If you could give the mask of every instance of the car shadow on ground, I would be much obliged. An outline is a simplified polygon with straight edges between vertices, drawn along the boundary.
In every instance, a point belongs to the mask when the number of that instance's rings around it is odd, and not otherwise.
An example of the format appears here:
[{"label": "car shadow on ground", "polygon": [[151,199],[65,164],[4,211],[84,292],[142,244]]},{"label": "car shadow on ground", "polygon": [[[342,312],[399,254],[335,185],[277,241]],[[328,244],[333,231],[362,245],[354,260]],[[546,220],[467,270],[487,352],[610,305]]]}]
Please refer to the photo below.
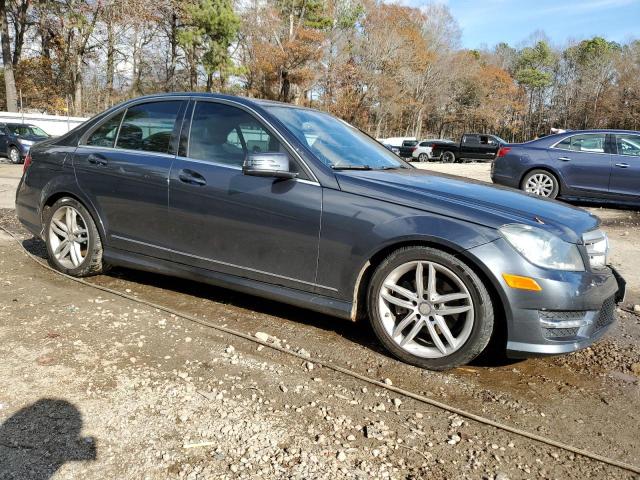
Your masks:
[{"label": "car shadow on ground", "polygon": [[[161,293],[152,291],[158,289],[168,291],[238,308],[257,312],[337,334],[337,335],[386,357],[395,360],[381,345],[375,336],[368,322],[364,320],[353,322],[283,303],[266,299],[203,283],[139,270],[117,267],[107,271],[105,280],[96,279],[96,283],[119,290],[116,286],[111,285],[109,278],[138,284],[151,288],[143,298],[180,311],[180,305],[167,304],[167,298],[161,296],[162,300],[153,300]],[[495,335],[485,351],[471,363],[478,367],[497,367],[510,365],[520,361],[507,358],[505,353],[506,339],[505,335]],[[34,237],[23,241],[23,246],[31,253],[43,259],[47,259],[46,246],[41,239]]]},{"label": "car shadow on ground", "polygon": [[91,461],[96,459],[96,441],[91,437],[82,438],[80,435],[83,423],[81,413],[73,404],[61,399],[50,399],[44,398],[19,410],[0,425],[0,479],[45,480],[52,478],[55,474],[67,461]]}]

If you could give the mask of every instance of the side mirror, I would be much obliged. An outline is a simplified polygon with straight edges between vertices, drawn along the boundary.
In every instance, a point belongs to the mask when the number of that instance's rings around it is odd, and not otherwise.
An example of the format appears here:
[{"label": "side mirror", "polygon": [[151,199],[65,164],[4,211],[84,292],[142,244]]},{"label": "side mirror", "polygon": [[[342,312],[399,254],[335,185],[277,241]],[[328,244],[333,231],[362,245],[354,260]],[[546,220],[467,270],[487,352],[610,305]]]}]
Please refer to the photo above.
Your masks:
[{"label": "side mirror", "polygon": [[243,165],[242,171],[244,175],[290,179],[297,177],[299,173],[291,172],[289,158],[286,153],[256,153],[254,154],[249,154]]}]

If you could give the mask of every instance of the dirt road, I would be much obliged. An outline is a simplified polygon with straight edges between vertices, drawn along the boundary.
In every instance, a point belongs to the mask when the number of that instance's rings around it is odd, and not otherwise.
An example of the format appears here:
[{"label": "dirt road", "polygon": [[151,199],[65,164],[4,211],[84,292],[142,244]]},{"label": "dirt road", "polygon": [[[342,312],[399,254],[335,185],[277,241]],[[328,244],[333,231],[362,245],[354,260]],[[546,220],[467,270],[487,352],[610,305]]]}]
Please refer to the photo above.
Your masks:
[{"label": "dirt road", "polygon": [[[122,269],[89,281],[182,311],[195,317],[251,334],[261,331],[278,338],[284,347],[311,357],[305,361],[81,285],[51,273],[24,256],[16,243],[0,232],[0,383],[6,387],[0,390],[0,478],[25,478],[29,470],[41,473],[37,478],[258,478],[635,478],[632,474],[468,420],[318,366],[312,359],[319,359],[468,410],[484,416],[639,466],[640,383],[639,317],[620,310],[618,324],[606,340],[576,355],[512,362],[498,357],[481,359],[470,366],[445,373],[423,371],[389,358],[378,346],[366,324],[353,324],[319,314],[200,284]],[[44,248],[18,225],[12,210],[0,210],[0,224],[17,233],[29,251],[42,256]]]}]

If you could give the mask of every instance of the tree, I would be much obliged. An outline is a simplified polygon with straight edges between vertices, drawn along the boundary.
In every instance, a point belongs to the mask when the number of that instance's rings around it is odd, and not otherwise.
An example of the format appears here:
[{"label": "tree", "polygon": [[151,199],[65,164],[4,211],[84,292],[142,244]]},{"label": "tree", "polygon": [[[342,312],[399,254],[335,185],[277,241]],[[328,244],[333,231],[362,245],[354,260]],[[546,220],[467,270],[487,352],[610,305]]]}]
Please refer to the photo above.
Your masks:
[{"label": "tree", "polygon": [[[193,57],[190,61],[195,62],[198,56],[206,74],[207,82],[206,91],[212,91],[214,74],[218,73],[220,87],[224,85],[227,73],[232,65],[229,56],[229,47],[236,37],[240,22],[238,16],[234,13],[231,2],[227,0],[199,0],[197,4],[189,5],[185,8],[188,19],[188,25],[178,33],[178,41]],[[193,80],[191,88],[195,87]]]},{"label": "tree", "polygon": [[6,107],[8,111],[13,112],[18,111],[17,100],[17,92],[16,88],[11,50],[7,17],[7,9],[6,0],[0,0],[0,40],[2,51],[2,56],[4,68],[5,91],[6,99]]}]

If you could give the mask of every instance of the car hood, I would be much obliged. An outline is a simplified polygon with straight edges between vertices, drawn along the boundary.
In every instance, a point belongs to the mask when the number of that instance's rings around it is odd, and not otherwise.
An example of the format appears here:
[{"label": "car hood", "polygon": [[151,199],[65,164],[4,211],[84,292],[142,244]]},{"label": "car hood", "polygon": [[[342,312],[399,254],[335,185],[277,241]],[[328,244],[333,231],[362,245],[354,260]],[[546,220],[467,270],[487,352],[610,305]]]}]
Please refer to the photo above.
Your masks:
[{"label": "car hood", "polygon": [[391,202],[494,228],[498,228],[505,224],[518,223],[530,225],[548,230],[569,242],[580,243],[583,232],[595,229],[600,223],[598,218],[584,210],[555,201],[532,196],[515,190],[428,171],[412,168],[398,170],[340,171],[336,174],[340,187],[343,191]]}]

